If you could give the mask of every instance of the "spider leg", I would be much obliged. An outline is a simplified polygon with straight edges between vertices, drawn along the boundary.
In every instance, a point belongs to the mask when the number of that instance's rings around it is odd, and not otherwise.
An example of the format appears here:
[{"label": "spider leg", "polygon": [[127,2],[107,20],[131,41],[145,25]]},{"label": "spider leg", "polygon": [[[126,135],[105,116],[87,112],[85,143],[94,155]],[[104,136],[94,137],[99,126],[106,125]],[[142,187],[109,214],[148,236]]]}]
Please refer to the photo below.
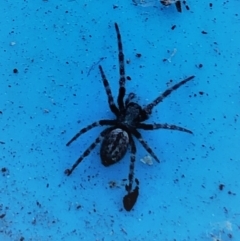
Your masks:
[{"label": "spider leg", "polygon": [[125,73],[124,56],[123,52],[123,48],[122,43],[121,36],[118,25],[119,24],[115,23],[115,27],[117,35],[118,47],[118,51],[119,69],[120,78],[119,81],[119,87],[118,102],[119,109],[122,110],[124,107],[124,101],[123,101],[125,94],[126,90],[125,89],[125,80],[126,82]]},{"label": "spider leg", "polygon": [[147,142],[143,140],[142,135],[136,130],[131,130],[131,133],[135,136],[145,149],[156,161],[160,163],[160,161],[155,154],[152,149],[148,146]]},{"label": "spider leg", "polygon": [[116,123],[116,121],[114,120],[101,120],[96,122],[95,122],[85,127],[78,132],[66,145],[67,146],[68,146],[74,141],[81,135],[85,133],[93,128],[98,126],[109,125],[115,125]]},{"label": "spider leg", "polygon": [[138,179],[135,179],[136,185],[136,186],[133,191],[132,188],[134,176],[134,166],[135,162],[136,148],[133,138],[129,134],[130,139],[131,155],[130,160],[131,160],[130,164],[129,177],[128,175],[129,184],[125,186],[127,193],[128,194],[124,196],[123,200],[123,204],[126,211],[130,211],[132,209],[136,202],[139,194],[139,183]]},{"label": "spider leg", "polygon": [[137,128],[141,129],[148,130],[163,129],[174,130],[185,132],[192,134],[193,134],[193,132],[185,128],[174,125],[166,124],[151,124],[139,123],[137,126]]},{"label": "spider leg", "polygon": [[100,134],[95,140],[84,152],[77,160],[72,166],[70,169],[66,169],[64,173],[68,176],[71,175],[74,170],[81,162],[84,158],[88,156],[93,149],[97,146],[97,144],[101,142],[105,136],[112,128],[108,128],[104,130],[100,133]]},{"label": "spider leg", "polygon": [[108,99],[109,106],[112,112],[117,116],[119,115],[119,111],[117,107],[114,102],[114,101],[110,87],[110,86],[105,74],[101,65],[99,65],[99,68],[101,75],[104,86]]},{"label": "spider leg", "polygon": [[161,102],[163,101],[163,99],[170,95],[172,92],[176,90],[180,87],[185,84],[189,81],[193,79],[196,76],[191,76],[183,80],[176,84],[172,87],[163,92],[163,93],[152,102],[145,107],[144,106],[144,110],[148,116],[149,115],[152,113],[152,109]]}]

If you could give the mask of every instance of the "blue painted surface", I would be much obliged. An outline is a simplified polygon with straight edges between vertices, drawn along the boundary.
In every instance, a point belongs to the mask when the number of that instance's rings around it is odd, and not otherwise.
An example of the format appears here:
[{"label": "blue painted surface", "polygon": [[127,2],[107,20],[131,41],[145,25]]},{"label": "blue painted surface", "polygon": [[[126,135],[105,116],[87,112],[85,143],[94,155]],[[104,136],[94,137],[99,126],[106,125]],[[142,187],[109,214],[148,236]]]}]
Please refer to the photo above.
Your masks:
[{"label": "blue painted surface", "polygon": [[[238,0],[226,1],[214,1],[211,8],[208,1],[189,1],[190,12],[184,8],[180,15],[173,6],[165,7],[156,1],[146,1],[136,5],[129,1],[15,1],[1,2],[0,57],[0,128],[0,169],[0,240],[12,241],[85,240],[89,241],[130,240],[192,241],[196,240],[213,241],[240,240],[240,210],[239,165],[240,161],[239,146],[240,127],[239,120],[240,89],[239,80],[240,51],[239,4]],[[162,162],[147,166],[140,161],[147,153],[137,141],[136,175],[140,181],[140,195],[134,210],[128,213],[122,209],[122,198],[125,194],[123,179],[128,177],[129,154],[117,165],[107,168],[101,165],[98,146],[78,167],[70,177],[64,176],[64,170],[72,165],[103,128],[95,128],[68,147],[64,145],[82,127],[98,119],[115,117],[109,110],[98,68],[96,64],[100,59],[115,97],[118,90],[118,73],[117,46],[114,22],[118,22],[122,36],[125,57],[130,63],[126,65],[127,75],[132,78],[127,83],[127,92],[136,92],[140,105],[146,105],[169,86],[193,74],[196,78],[173,93],[157,107],[148,122],[167,123],[180,125],[193,131],[194,135],[164,130],[142,132],[144,138],[154,150]],[[116,182],[117,186],[110,189],[111,181]],[[142,53],[141,59],[136,57],[136,53]],[[12,73],[16,67],[19,73]]]}]

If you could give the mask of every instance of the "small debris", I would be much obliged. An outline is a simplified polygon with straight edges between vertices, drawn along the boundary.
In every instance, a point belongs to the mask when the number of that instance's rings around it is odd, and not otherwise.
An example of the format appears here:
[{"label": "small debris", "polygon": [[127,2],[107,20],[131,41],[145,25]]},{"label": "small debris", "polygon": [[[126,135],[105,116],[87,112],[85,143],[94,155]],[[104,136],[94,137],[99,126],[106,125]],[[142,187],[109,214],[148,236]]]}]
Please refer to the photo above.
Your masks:
[{"label": "small debris", "polygon": [[231,192],[233,191],[228,191],[229,196],[230,195],[234,195],[235,197],[236,193]]},{"label": "small debris", "polygon": [[119,188],[120,187],[118,183],[115,181],[111,181],[108,183],[110,188]]},{"label": "small debris", "polygon": [[13,71],[13,73],[17,74],[18,73],[18,69],[14,68]]},{"label": "small debris", "polygon": [[207,34],[207,32],[205,31],[200,32],[203,34]]},{"label": "small debris", "polygon": [[3,173],[7,171],[7,168],[3,167],[1,170]]},{"label": "small debris", "polygon": [[41,204],[37,201],[36,200],[36,205],[40,208],[41,208]]},{"label": "small debris", "polygon": [[178,49],[174,48],[169,58],[165,60],[167,60],[170,64],[171,63],[172,57],[175,56],[176,52],[177,54],[177,50]]},{"label": "small debris", "polygon": [[176,27],[176,25],[173,25],[171,28],[173,31]]},{"label": "small debris", "polygon": [[201,64],[196,65],[196,67],[200,69],[201,68],[203,67],[203,64],[199,63]]},{"label": "small debris", "polygon": [[5,176],[9,175],[9,171],[6,167],[2,167],[1,170],[1,171],[3,175],[4,176]]},{"label": "small debris", "polygon": [[147,155],[143,158],[139,160],[141,161],[141,162],[145,164],[150,165],[150,166],[153,165],[153,161],[151,156]]},{"label": "small debris", "polygon": [[76,206],[76,209],[80,209],[82,206],[80,204]]},{"label": "small debris", "polygon": [[125,229],[123,228],[121,228],[121,231],[125,234],[127,235],[127,233]]},{"label": "small debris", "polygon": [[99,63],[105,59],[107,58],[105,57],[101,57],[98,61],[93,63],[89,70],[87,74],[88,77],[90,73],[98,64],[99,66]]},{"label": "small debris", "polygon": [[224,184],[220,184],[219,186],[219,190],[223,191],[222,190],[224,189],[225,185]]},{"label": "small debris", "polygon": [[46,114],[50,112],[51,111],[47,109],[43,109],[43,113],[45,113]]},{"label": "small debris", "polygon": [[11,41],[10,44],[10,46],[12,46],[16,45],[16,42],[15,41]]},{"label": "small debris", "polygon": [[36,225],[37,222],[35,218],[32,219],[32,224],[35,225]]}]

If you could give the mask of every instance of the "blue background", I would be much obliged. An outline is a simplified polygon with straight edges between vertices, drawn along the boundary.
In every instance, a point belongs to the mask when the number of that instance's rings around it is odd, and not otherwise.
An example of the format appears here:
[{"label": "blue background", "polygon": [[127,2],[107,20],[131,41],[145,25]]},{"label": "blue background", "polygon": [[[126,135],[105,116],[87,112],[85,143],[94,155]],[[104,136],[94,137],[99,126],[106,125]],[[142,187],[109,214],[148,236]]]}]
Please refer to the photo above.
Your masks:
[{"label": "blue background", "polygon": [[[34,1],[1,1],[0,16],[1,23],[0,34],[0,169],[0,240],[10,241],[84,240],[88,241],[131,240],[191,241],[196,240],[213,241],[240,240],[240,197],[239,177],[240,165],[239,142],[240,130],[239,115],[240,99],[239,68],[240,64],[239,53],[240,26],[239,1],[214,1],[212,8],[206,0],[188,1],[189,11],[183,6],[183,13],[178,13],[174,5],[166,8],[157,1],[140,1],[136,4],[129,0],[113,1],[62,1]],[[137,141],[136,176],[140,181],[140,196],[133,210],[128,213],[122,208],[122,198],[125,194],[123,179],[128,177],[129,163],[129,153],[120,163],[108,168],[101,165],[98,146],[78,167],[70,177],[64,176],[64,170],[70,167],[80,155],[92,142],[103,128],[96,128],[81,137],[69,147],[64,146],[77,131],[86,125],[103,118],[115,118],[109,109],[97,64],[100,59],[111,86],[115,98],[118,91],[118,69],[117,44],[114,22],[118,22],[122,37],[125,57],[128,62],[126,71],[131,80],[126,82],[127,92],[136,92],[138,104],[145,105],[170,86],[191,75],[196,75],[194,79],[173,93],[156,107],[148,123],[166,123],[180,125],[193,131],[194,135],[168,130],[140,131],[162,162],[147,166],[140,161],[147,153]],[[135,57],[137,53],[143,54],[140,58]],[[116,187],[109,187],[114,180]],[[18,69],[18,74],[13,73],[14,68]],[[224,185],[222,190],[218,189],[220,184]]]}]

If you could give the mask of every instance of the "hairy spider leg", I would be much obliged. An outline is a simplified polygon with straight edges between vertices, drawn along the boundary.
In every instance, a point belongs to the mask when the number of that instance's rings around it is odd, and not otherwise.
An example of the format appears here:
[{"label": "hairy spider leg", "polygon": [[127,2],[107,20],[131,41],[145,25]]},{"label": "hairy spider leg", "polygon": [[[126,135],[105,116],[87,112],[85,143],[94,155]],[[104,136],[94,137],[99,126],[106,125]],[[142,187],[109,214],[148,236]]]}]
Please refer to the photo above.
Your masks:
[{"label": "hairy spider leg", "polygon": [[118,25],[119,24],[115,23],[115,27],[117,35],[118,48],[118,52],[119,68],[120,79],[119,80],[119,92],[117,102],[118,100],[118,104],[120,111],[124,109],[124,98],[126,90],[125,87],[125,80],[126,82],[125,73],[125,69],[124,56],[122,43],[121,36]]},{"label": "hairy spider leg", "polygon": [[185,84],[189,81],[193,79],[196,76],[190,76],[192,77],[188,77],[188,78],[183,80],[176,84],[172,87],[163,92],[163,93],[152,102],[145,107],[144,106],[144,110],[148,116],[149,115],[152,113],[152,109],[161,102],[163,101],[163,99],[170,95],[172,92],[176,90],[180,87]]},{"label": "hairy spider leg", "polygon": [[137,126],[138,129],[149,130],[162,129],[175,130],[185,132],[192,134],[193,134],[193,132],[185,128],[174,125],[166,124],[155,124],[157,123],[151,124],[139,123]]},{"label": "hairy spider leg", "polygon": [[146,141],[143,140],[141,133],[136,130],[131,130],[131,133],[135,136],[145,149],[156,161],[160,163],[160,161],[157,157],[153,151],[149,146]]},{"label": "hairy spider leg", "polygon": [[129,183],[130,184],[126,185],[126,190],[129,194],[132,190],[132,186],[134,177],[134,166],[135,162],[136,148],[135,144],[131,136],[132,135],[129,135],[130,141],[130,149],[131,147],[130,160],[129,173],[128,177]]},{"label": "hairy spider leg", "polygon": [[83,128],[65,145],[68,146],[74,141],[78,138],[79,138],[79,136],[85,133],[93,128],[98,126],[111,125],[116,125],[116,120],[101,120],[97,121]]},{"label": "hairy spider leg", "polygon": [[88,156],[93,149],[97,146],[97,144],[101,142],[107,134],[107,133],[113,129],[115,128],[113,127],[109,127],[111,128],[108,128],[102,131],[100,134],[95,140],[84,152],[77,160],[72,166],[71,169],[67,169],[66,168],[65,173],[67,176],[71,175],[71,174],[74,170],[81,162],[84,158]]},{"label": "hairy spider leg", "polygon": [[131,154],[130,158],[130,168],[128,178],[129,182],[128,185],[125,186],[127,193],[128,194],[124,196],[123,201],[124,208],[128,211],[129,211],[132,209],[136,202],[139,194],[139,183],[138,179],[135,179],[136,185],[136,186],[132,192],[132,188],[134,177],[134,168],[136,151],[136,147],[133,139],[131,135],[129,135],[130,141]]},{"label": "hairy spider leg", "polygon": [[119,111],[116,105],[115,105],[111,90],[110,86],[105,74],[101,65],[99,65],[99,68],[104,86],[108,99],[109,106],[112,112],[117,116],[119,115]]}]

